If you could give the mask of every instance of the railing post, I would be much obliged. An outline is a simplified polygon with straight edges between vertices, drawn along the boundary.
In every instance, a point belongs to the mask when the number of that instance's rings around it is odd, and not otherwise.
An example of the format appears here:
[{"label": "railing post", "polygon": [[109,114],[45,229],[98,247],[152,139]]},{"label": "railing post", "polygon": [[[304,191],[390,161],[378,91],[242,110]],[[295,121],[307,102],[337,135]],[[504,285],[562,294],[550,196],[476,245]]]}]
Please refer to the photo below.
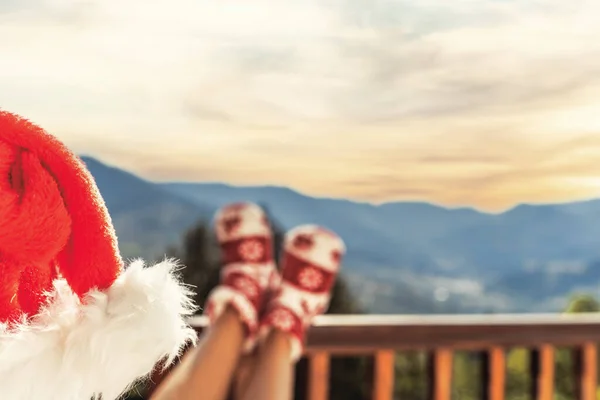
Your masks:
[{"label": "railing post", "polygon": [[452,396],[452,381],[453,359],[453,353],[451,349],[443,348],[435,349],[434,354],[429,357],[429,376],[430,400],[451,400]]},{"label": "railing post", "polygon": [[579,400],[596,400],[597,380],[597,345],[594,343],[584,343],[575,353],[575,366],[576,386],[576,398]]},{"label": "railing post", "polygon": [[309,354],[308,369],[309,374],[308,381],[309,386],[307,400],[328,400],[329,394],[330,362],[330,357],[328,353],[324,352],[316,352],[310,355]]},{"label": "railing post", "polygon": [[395,367],[395,352],[392,350],[383,350],[375,353],[374,360],[373,389],[372,400],[392,400],[394,393]]},{"label": "railing post", "polygon": [[482,388],[484,400],[504,400],[505,396],[506,366],[506,359],[505,350],[500,347],[493,347],[483,354],[483,369],[482,373],[483,377],[483,383]]},{"label": "railing post", "polygon": [[535,400],[553,400],[554,396],[554,348],[550,345],[545,344],[536,349],[531,350],[530,355],[530,375],[532,378],[532,394],[531,398]]}]

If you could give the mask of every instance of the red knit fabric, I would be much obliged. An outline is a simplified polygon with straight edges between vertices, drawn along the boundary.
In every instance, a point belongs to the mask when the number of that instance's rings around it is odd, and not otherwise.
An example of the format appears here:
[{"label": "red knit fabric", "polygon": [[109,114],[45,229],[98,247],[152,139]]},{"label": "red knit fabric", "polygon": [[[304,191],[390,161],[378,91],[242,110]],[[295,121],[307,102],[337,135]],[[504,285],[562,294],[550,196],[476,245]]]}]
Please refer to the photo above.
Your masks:
[{"label": "red knit fabric", "polygon": [[27,120],[0,110],[0,323],[21,312],[32,314],[38,310],[43,300],[42,293],[50,287],[57,263],[61,274],[67,281],[75,293],[81,296],[93,288],[106,289],[113,283],[122,267],[114,231],[104,203],[91,176],[81,161],[55,138]]},{"label": "red knit fabric", "polygon": [[20,270],[11,265],[1,261],[0,262],[0,321],[7,322],[11,321],[19,317],[21,312],[21,308],[16,298],[15,294],[18,291],[20,275]]}]

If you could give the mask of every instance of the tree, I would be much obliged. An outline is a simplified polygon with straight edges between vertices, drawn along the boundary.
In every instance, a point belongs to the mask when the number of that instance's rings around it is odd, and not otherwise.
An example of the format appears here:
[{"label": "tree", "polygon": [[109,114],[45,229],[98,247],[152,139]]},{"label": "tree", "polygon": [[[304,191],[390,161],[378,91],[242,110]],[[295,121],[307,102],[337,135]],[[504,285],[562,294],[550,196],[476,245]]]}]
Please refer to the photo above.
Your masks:
[{"label": "tree", "polygon": [[167,256],[180,260],[184,267],[182,270],[182,277],[184,282],[192,287],[195,294],[194,299],[195,303],[201,306],[205,303],[209,293],[219,282],[221,261],[219,248],[214,234],[210,225],[206,221],[200,220],[183,235],[182,242],[179,247],[170,247],[167,251]]},{"label": "tree", "polygon": [[395,361],[395,396],[401,399],[412,400],[423,400],[427,399],[429,390],[428,385],[428,353],[421,351],[402,352],[397,355]]},{"label": "tree", "polygon": [[524,400],[529,398],[529,390],[532,383],[531,377],[529,372],[530,360],[531,355],[529,349],[523,348],[514,348],[509,351],[507,355],[507,366],[506,389],[506,398],[510,400]]},{"label": "tree", "polygon": [[577,313],[600,312],[600,304],[597,299],[590,295],[584,294],[577,294],[572,296],[565,310],[566,313]]}]

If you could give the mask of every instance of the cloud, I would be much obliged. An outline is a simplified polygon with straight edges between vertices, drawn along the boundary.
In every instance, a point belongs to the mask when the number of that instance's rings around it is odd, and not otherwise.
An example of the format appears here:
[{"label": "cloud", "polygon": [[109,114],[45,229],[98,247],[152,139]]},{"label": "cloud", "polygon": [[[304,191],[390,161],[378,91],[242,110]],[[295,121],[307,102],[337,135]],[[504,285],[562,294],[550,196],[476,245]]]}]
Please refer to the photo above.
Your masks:
[{"label": "cloud", "polygon": [[95,154],[155,179],[221,179],[244,184],[268,182],[295,186],[310,193],[383,201],[393,199],[420,199],[452,205],[470,204],[487,209],[501,209],[521,201],[554,201],[600,194],[593,148],[599,143],[600,79],[600,29],[595,21],[600,4],[592,0],[560,1],[425,0],[417,2],[405,0],[259,1],[198,2],[191,0],[126,1],[0,0],[0,37],[12,39],[0,41],[0,105],[34,119],[79,150]]}]

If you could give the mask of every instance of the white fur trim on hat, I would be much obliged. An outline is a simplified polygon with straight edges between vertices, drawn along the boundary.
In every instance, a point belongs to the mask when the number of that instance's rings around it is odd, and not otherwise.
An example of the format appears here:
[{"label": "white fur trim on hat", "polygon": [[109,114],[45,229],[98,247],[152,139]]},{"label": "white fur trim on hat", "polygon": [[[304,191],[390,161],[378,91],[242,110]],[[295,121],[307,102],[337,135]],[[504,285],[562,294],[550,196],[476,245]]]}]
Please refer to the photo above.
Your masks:
[{"label": "white fur trim on hat", "polygon": [[177,263],[167,260],[146,269],[142,261],[134,261],[106,292],[91,291],[82,303],[63,279],[56,280],[47,304],[36,317],[10,329],[0,324],[0,398],[8,400],[86,400],[101,394],[103,400],[116,400],[132,383],[148,375],[159,360],[166,359],[170,363],[176,358],[185,344],[196,339],[195,331],[186,325],[185,318],[194,311],[189,292],[176,276]]}]

